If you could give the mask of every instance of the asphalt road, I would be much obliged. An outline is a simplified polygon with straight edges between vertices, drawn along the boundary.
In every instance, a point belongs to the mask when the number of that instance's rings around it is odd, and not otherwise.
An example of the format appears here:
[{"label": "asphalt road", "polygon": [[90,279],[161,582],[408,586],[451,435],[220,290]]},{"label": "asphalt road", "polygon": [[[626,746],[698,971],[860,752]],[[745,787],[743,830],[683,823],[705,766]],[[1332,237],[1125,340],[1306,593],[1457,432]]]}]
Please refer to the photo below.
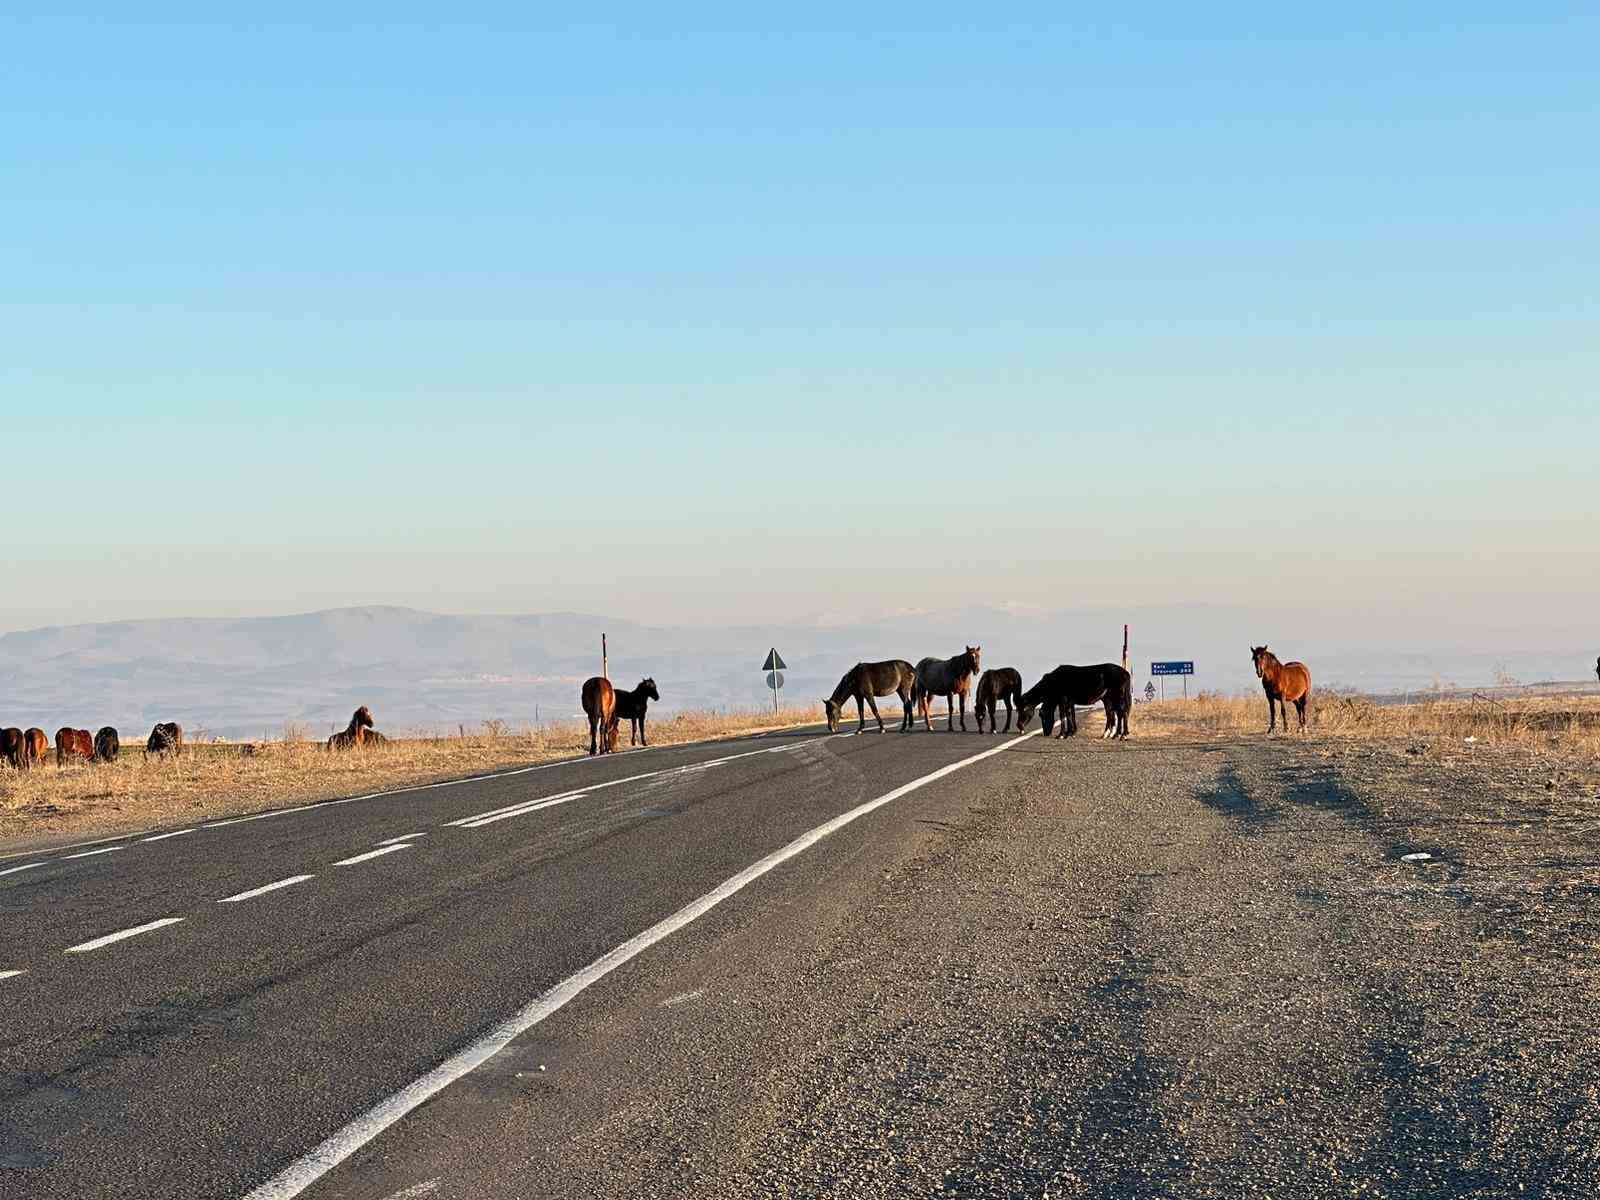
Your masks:
[{"label": "asphalt road", "polygon": [[[917,734],[826,737],[814,731],[614,757],[225,825],[0,874],[0,974],[0,1029],[0,1195],[18,1197],[303,1195],[322,1198],[748,1195],[1591,1195],[1600,1176],[1600,1053],[1592,819],[1514,795],[1458,794],[1396,768],[1376,771],[1292,740],[1187,746]],[[753,878],[751,865],[870,801],[887,800]],[[625,948],[698,900],[691,923]],[[422,1098],[414,1089],[453,1062],[459,1077]],[[108,934],[177,920],[104,945]]]}]

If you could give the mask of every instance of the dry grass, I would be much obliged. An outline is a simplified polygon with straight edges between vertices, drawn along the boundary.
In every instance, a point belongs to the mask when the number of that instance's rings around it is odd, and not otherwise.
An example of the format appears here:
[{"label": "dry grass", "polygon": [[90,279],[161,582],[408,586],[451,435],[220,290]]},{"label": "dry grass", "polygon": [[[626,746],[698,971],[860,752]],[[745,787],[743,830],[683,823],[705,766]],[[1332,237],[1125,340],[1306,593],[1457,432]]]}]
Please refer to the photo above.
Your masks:
[{"label": "dry grass", "polygon": [[[1315,738],[1394,742],[1424,747],[1453,746],[1514,747],[1590,769],[1600,767],[1600,696],[1532,696],[1508,699],[1426,700],[1404,705],[1380,706],[1365,697],[1325,692],[1316,697],[1308,735]],[[1196,699],[1138,705],[1134,712],[1135,733],[1144,737],[1231,737],[1264,731],[1267,722],[1265,696],[1231,697],[1203,693]]]},{"label": "dry grass", "polygon": [[[178,759],[149,758],[138,748],[126,749],[116,764],[47,766],[23,774],[0,766],[0,845],[69,836],[92,836],[169,826],[441,780],[570,757],[587,749],[587,727],[575,723],[511,733],[499,722],[486,722],[481,733],[464,737],[393,739],[382,751],[332,754],[306,737],[304,729],[288,728],[283,739],[255,743],[251,754],[241,745],[196,745]],[[735,736],[764,729],[817,723],[821,714],[811,710],[755,711],[728,713],[688,713],[649,722],[650,743],[665,745]]]}]

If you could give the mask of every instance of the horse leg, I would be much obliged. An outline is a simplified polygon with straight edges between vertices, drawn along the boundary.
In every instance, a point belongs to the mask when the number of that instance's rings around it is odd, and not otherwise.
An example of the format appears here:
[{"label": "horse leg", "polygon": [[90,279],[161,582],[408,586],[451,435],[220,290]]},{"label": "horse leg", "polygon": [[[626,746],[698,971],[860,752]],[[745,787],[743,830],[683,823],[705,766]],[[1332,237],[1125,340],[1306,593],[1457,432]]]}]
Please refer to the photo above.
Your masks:
[{"label": "horse leg", "polygon": [[881,734],[885,732],[884,725],[880,714],[875,702],[875,697],[869,693],[866,697],[866,702],[872,711],[880,733]]},{"label": "horse leg", "polygon": [[1303,732],[1306,728],[1306,714],[1307,697],[1303,696],[1295,701],[1298,717],[1299,729]]},{"label": "horse leg", "polygon": [[590,743],[588,752],[591,757],[597,755],[596,732],[598,723],[597,718],[591,715],[589,718],[590,738]]},{"label": "horse leg", "polygon": [[961,728],[963,732],[967,731],[966,719],[967,711],[967,693],[964,691],[957,693],[959,698],[960,708],[960,720]]},{"label": "horse leg", "polygon": [[913,711],[911,698],[908,690],[900,689],[896,693],[902,702],[903,710],[901,732],[909,731],[912,727],[913,721]]},{"label": "horse leg", "polygon": [[642,711],[639,720],[639,734],[641,746],[648,746],[645,726],[647,713]]},{"label": "horse leg", "polygon": [[862,695],[858,694],[855,698],[858,706],[858,735],[864,731],[864,715],[865,709]]},{"label": "horse leg", "polygon": [[1008,734],[1011,730],[1013,715],[1013,708],[1012,701],[1009,695],[1004,698],[1007,715],[1007,722],[1003,732]]},{"label": "horse leg", "polygon": [[1267,697],[1269,712],[1269,727],[1267,731],[1269,735],[1274,731],[1276,722],[1276,714],[1274,698],[1268,692]]}]

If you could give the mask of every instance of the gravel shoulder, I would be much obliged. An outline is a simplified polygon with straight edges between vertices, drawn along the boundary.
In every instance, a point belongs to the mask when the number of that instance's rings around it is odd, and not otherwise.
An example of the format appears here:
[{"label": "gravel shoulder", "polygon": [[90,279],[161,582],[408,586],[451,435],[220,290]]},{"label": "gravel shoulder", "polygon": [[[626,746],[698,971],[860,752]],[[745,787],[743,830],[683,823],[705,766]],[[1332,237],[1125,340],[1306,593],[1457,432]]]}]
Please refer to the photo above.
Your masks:
[{"label": "gravel shoulder", "polygon": [[1506,772],[1477,773],[1398,753],[1291,739],[1113,745],[1032,741],[906,798],[820,847],[747,904],[721,910],[595,989],[372,1145],[311,1193],[323,1197],[478,1196],[1479,1196],[1592,1195],[1600,1185],[1600,918],[1600,811],[1591,799]]}]

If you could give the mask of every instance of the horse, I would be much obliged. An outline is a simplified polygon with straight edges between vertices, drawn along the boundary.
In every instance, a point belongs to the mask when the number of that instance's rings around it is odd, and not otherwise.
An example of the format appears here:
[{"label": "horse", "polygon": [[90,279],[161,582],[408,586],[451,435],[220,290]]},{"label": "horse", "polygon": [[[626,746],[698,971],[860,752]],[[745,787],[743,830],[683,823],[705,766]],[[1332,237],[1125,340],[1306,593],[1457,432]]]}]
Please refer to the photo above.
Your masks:
[{"label": "horse", "polygon": [[998,732],[996,715],[997,701],[1004,701],[1007,711],[1007,724],[1004,732],[1010,732],[1013,715],[1013,704],[1020,699],[1021,687],[1021,676],[1017,670],[1010,668],[997,668],[984,671],[978,680],[974,695],[975,714],[979,733],[984,732],[984,721],[987,716],[991,734]]},{"label": "horse", "polygon": [[50,742],[44,730],[36,727],[31,727],[23,734],[23,754],[22,769],[28,769],[41,765],[50,747]]},{"label": "horse", "polygon": [[179,757],[183,753],[184,733],[181,725],[174,722],[165,722],[154,725],[146,744],[146,754],[163,755],[169,752]]},{"label": "horse", "polygon": [[588,753],[592,756],[614,752],[618,738],[617,702],[615,690],[609,680],[602,677],[591,677],[582,685],[581,696],[582,706],[589,722],[590,744]]},{"label": "horse", "polygon": [[947,703],[947,730],[954,732],[955,714],[954,697],[959,696],[961,727],[966,732],[966,703],[971,677],[979,671],[981,647],[966,646],[962,654],[950,659],[924,658],[916,665],[916,686],[913,697],[924,720],[927,731],[931,732],[931,722],[929,718],[929,701],[932,696],[943,696]]},{"label": "horse", "polygon": [[858,734],[864,731],[864,714],[866,706],[870,706],[881,733],[886,731],[874,697],[897,694],[903,704],[902,732],[910,730],[913,720],[913,698],[916,681],[916,670],[906,660],[887,660],[879,662],[859,662],[844,674],[831,696],[823,700],[829,731],[834,733],[842,716],[842,705],[852,697],[858,705]]},{"label": "horse", "polygon": [[659,702],[660,696],[653,678],[646,678],[632,691],[615,689],[615,719],[630,719],[630,746],[635,745],[635,733],[639,745],[649,746],[645,736],[645,720],[648,703],[653,700]]},{"label": "horse", "polygon": [[120,742],[118,731],[113,727],[107,726],[101,728],[95,735],[93,743],[93,751],[95,760],[103,762],[113,762],[118,758],[120,751]]},{"label": "horse", "polygon": [[1128,735],[1128,716],[1132,703],[1132,687],[1130,674],[1116,663],[1104,663],[1086,667],[1064,664],[1047,673],[1031,688],[1019,697],[1019,729],[1026,729],[1035,711],[1040,711],[1042,732],[1047,738],[1052,733],[1057,713],[1062,715],[1061,738],[1077,734],[1076,707],[1100,702],[1104,705],[1106,724],[1103,738],[1125,739]]},{"label": "horse", "polygon": [[13,769],[22,769],[24,761],[24,734],[21,728],[14,727],[0,728],[0,755]]},{"label": "horse", "polygon": [[1311,689],[1311,676],[1309,670],[1303,663],[1296,661],[1283,663],[1263,645],[1251,648],[1251,656],[1256,673],[1261,680],[1269,708],[1269,734],[1275,731],[1278,712],[1281,710],[1285,732],[1289,727],[1286,702],[1292,702],[1297,710],[1299,731],[1306,729],[1306,709]]},{"label": "horse", "polygon": [[92,761],[94,757],[93,739],[88,730],[63,727],[57,731],[55,742],[56,754],[56,763],[58,768],[64,766],[69,758],[80,758],[86,761]]},{"label": "horse", "polygon": [[370,731],[375,723],[368,707],[363,705],[355,710],[345,730],[336,733],[329,738],[326,743],[328,751],[338,751],[362,748],[371,736]]}]

